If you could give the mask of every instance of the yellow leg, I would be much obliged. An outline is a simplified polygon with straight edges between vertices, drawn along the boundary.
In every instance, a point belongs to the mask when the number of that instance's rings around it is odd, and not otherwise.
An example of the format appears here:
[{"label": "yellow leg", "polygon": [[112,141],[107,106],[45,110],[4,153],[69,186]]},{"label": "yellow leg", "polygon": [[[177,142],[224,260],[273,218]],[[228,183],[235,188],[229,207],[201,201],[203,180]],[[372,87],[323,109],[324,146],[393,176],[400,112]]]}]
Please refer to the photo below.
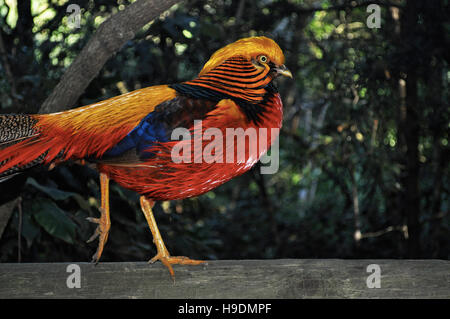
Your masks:
[{"label": "yellow leg", "polygon": [[193,260],[187,257],[183,256],[170,256],[170,255],[164,243],[158,228],[152,211],[152,207],[154,206],[154,202],[147,199],[143,196],[141,196],[140,201],[142,210],[145,216],[153,236],[153,241],[157,249],[157,254],[148,262],[153,263],[159,259],[168,269],[173,280],[175,280],[174,272],[172,266],[174,264],[199,265],[197,264],[205,263],[205,261],[197,260]]},{"label": "yellow leg", "polygon": [[100,218],[86,218],[91,222],[98,224],[98,226],[93,234],[87,242],[91,242],[99,236],[99,244],[96,252],[92,258],[92,262],[98,263],[103,251],[104,245],[106,244],[111,224],[110,220],[109,205],[109,179],[106,174],[100,173],[101,199],[101,205],[100,210],[101,214]]}]

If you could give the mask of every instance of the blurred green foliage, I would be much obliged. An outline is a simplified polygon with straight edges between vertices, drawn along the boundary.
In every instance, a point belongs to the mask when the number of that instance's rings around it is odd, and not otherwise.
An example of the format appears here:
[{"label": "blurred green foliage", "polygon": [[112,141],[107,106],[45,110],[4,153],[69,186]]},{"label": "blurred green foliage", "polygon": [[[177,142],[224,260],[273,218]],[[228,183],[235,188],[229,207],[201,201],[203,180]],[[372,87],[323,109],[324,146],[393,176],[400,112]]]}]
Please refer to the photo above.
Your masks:
[{"label": "blurred green foliage", "polygon": [[[280,142],[280,171],[273,175],[262,175],[255,169],[198,198],[158,203],[155,209],[157,220],[170,253],[205,259],[280,258],[403,258],[408,256],[408,213],[404,195],[409,171],[405,167],[406,145],[401,133],[409,125],[417,126],[418,139],[419,244],[415,257],[449,259],[450,253],[448,136],[449,122],[449,33],[448,0],[419,5],[414,28],[418,32],[405,39],[399,28],[410,28],[397,18],[395,8],[381,7],[381,29],[371,29],[366,26],[367,13],[362,1],[223,0],[219,1],[195,0],[176,5],[169,13],[150,23],[109,60],[81,97],[77,107],[147,86],[183,81],[195,77],[210,55],[225,44],[246,36],[265,35],[274,38],[285,52],[287,65],[294,75],[294,81],[279,80],[278,85],[284,101],[285,117]],[[66,9],[69,1],[59,0],[0,1],[0,30],[4,45],[0,67],[0,97],[2,113],[35,113],[56,85],[66,69],[91,37],[100,23],[128,4],[127,0],[71,1],[82,8],[81,28],[73,29],[68,26]],[[89,168],[69,163],[48,172],[46,168],[36,169],[0,185],[0,198],[2,203],[19,195],[23,198],[21,209],[16,209],[0,241],[0,262],[15,262],[19,247],[18,233],[20,224],[20,258],[26,262],[88,261],[95,251],[97,242],[85,244],[96,227],[85,220],[89,216],[98,216],[99,199],[98,174]],[[155,252],[150,232],[139,207],[138,195],[114,184],[111,189],[111,209],[112,229],[101,261],[148,260]],[[417,75],[417,120],[413,123],[402,123],[402,84],[412,72]],[[402,11],[407,1],[395,1]]]}]

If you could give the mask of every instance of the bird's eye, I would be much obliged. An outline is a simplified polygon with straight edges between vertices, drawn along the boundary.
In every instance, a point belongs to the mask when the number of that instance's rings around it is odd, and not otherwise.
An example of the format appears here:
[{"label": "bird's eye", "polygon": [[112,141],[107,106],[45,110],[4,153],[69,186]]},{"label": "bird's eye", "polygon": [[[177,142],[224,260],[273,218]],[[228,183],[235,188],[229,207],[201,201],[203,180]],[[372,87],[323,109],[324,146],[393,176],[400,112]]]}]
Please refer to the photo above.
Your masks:
[{"label": "bird's eye", "polygon": [[265,55],[261,55],[260,57],[259,55],[259,60],[261,63],[265,63],[269,60],[268,59]]}]

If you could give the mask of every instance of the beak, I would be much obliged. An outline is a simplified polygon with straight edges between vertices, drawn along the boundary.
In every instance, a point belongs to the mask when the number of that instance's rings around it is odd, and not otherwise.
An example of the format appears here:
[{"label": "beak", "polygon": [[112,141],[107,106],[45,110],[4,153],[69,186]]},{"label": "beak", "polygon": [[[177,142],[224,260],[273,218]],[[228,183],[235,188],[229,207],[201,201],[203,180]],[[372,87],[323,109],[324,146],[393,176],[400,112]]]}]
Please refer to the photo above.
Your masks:
[{"label": "beak", "polygon": [[284,64],[280,66],[275,68],[277,74],[280,75],[288,77],[292,79],[293,77],[292,73],[288,70]]}]

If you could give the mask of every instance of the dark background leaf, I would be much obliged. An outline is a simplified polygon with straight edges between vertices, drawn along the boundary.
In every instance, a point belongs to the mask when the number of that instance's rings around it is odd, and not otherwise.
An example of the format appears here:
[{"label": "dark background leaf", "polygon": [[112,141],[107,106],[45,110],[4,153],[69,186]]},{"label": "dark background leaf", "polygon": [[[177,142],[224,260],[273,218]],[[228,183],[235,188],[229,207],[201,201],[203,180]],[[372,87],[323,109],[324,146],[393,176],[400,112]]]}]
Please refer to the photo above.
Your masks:
[{"label": "dark background leaf", "polygon": [[73,244],[75,241],[75,236],[76,224],[67,216],[65,212],[58,207],[54,202],[48,200],[42,199],[34,201],[31,207],[32,215],[38,224],[42,226],[44,230],[48,232],[51,235],[63,240],[68,243]]}]

